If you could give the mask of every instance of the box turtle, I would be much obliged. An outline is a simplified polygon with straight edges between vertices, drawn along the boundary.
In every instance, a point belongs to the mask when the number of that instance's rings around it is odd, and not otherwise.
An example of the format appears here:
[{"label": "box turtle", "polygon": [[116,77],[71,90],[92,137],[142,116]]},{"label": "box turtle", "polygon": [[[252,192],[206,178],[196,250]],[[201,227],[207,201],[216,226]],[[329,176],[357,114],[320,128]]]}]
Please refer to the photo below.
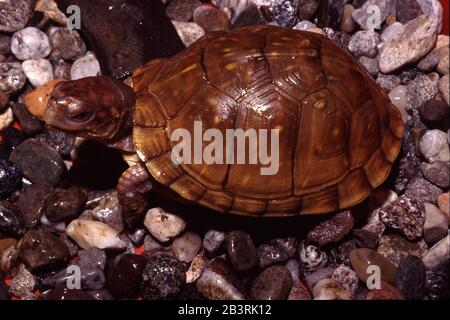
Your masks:
[{"label": "box turtle", "polygon": [[[400,150],[403,131],[403,123],[400,113],[359,63],[349,54],[322,35],[271,26],[254,26],[227,32],[211,32],[172,58],[152,61],[136,69],[131,78],[123,82],[106,76],[90,77],[74,81],[53,81],[27,95],[26,103],[30,111],[50,125],[86,138],[95,139],[124,150],[135,150],[141,161],[130,167],[119,180],[118,189],[119,200],[127,212],[127,221],[131,221],[142,213],[147,203],[143,194],[153,186],[173,191],[179,198],[211,208],[217,211],[259,216],[278,216],[326,213],[356,205],[362,201],[377,187],[385,181]],[[275,175],[260,175],[260,169],[264,166],[260,160],[255,164],[199,163],[189,164],[172,162],[171,153],[175,143],[169,138],[175,129],[183,128],[193,133],[195,121],[202,121],[203,130],[214,128],[223,133],[228,129],[279,129],[279,168]]]}]

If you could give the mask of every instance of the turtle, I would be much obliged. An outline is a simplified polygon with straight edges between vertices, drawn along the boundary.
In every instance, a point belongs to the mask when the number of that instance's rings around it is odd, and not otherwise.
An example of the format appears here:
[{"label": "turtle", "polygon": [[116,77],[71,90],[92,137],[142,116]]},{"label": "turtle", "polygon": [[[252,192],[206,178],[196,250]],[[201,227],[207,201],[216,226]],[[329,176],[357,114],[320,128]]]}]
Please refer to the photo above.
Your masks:
[{"label": "turtle", "polygon": [[[323,35],[273,26],[252,26],[225,32],[218,31],[208,33],[175,56],[153,60],[135,69],[125,82],[105,75],[69,81],[54,80],[26,95],[25,102],[30,112],[49,125],[85,138],[97,140],[116,148],[136,154],[138,158],[120,177],[117,187],[119,201],[127,213],[126,220],[131,223],[143,215],[148,205],[146,194],[151,188],[168,190],[180,200],[210,208],[217,212],[256,216],[286,216],[329,213],[357,205],[386,180],[400,151],[404,127],[401,114],[364,68],[346,51]],[[202,133],[209,129],[225,134],[227,130],[278,130],[278,171],[271,175],[262,175],[260,169],[265,165],[259,160],[255,163],[231,163],[218,161],[214,163],[181,163],[174,160],[172,151],[176,145],[171,136],[178,128],[193,132],[196,120],[202,123]]]}]

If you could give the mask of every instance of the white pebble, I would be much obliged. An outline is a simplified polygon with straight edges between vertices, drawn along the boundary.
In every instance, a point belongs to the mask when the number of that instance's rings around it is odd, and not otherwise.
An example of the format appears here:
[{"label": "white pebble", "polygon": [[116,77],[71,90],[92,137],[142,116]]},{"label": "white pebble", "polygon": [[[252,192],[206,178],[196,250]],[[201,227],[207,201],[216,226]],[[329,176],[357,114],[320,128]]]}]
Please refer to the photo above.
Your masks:
[{"label": "white pebble", "polygon": [[202,244],[202,239],[197,234],[190,232],[186,232],[181,236],[175,239],[172,244],[171,250],[177,259],[183,262],[187,262],[188,263],[192,261],[196,255],[200,251]]},{"label": "white pebble", "polygon": [[153,208],[147,211],[145,218],[144,224],[154,238],[161,242],[165,242],[169,241],[173,239],[183,232],[186,226],[186,222],[180,217],[173,214],[167,212],[160,208]]},{"label": "white pebble", "polygon": [[14,33],[11,40],[11,52],[15,55],[17,59],[21,60],[36,59],[41,59],[46,57],[50,54],[51,50],[51,45],[48,36],[44,33],[38,29],[34,27],[28,27]]},{"label": "white pebble", "polygon": [[407,122],[410,117],[407,111],[407,87],[403,85],[399,85],[390,91],[389,96],[390,99],[392,103],[393,104],[398,108],[402,115],[403,122]]},{"label": "white pebble", "polygon": [[7,128],[12,122],[13,120],[13,113],[11,108],[7,108],[6,110],[1,113],[0,114],[0,132]]},{"label": "white pebble", "polygon": [[106,249],[124,249],[127,245],[118,237],[118,232],[104,223],[98,221],[75,219],[66,227],[66,233],[81,247],[86,250],[91,248]]},{"label": "white pebble", "polygon": [[340,284],[339,284],[337,280],[330,278],[326,278],[317,282],[313,289],[313,294],[314,300],[352,300],[352,293],[346,289]]},{"label": "white pebble", "polygon": [[180,38],[186,47],[187,47],[203,36],[205,32],[198,24],[194,22],[190,22],[172,21],[173,24]]},{"label": "white pebble", "polygon": [[301,21],[294,26],[293,29],[298,30],[305,30],[315,28],[317,28],[317,26],[316,24],[311,22],[307,20],[302,20],[304,21]]},{"label": "white pebble", "polygon": [[400,37],[404,30],[404,26],[402,23],[398,22],[394,22],[394,23],[385,28],[383,32],[381,33],[380,38],[382,42],[386,42],[390,40],[394,40]]},{"label": "white pebble", "polygon": [[427,269],[431,269],[435,267],[449,259],[450,255],[450,233],[444,238],[438,242],[432,247],[423,255],[422,260],[425,265]]},{"label": "white pebble", "polygon": [[73,64],[70,71],[71,80],[76,80],[87,77],[96,76],[100,75],[101,73],[100,65],[94,53],[88,52],[85,56],[76,60]]},{"label": "white pebble", "polygon": [[54,79],[53,68],[49,60],[45,59],[40,59],[36,60],[27,60],[22,63],[22,69],[25,74],[27,78],[34,87],[39,87]]},{"label": "white pebble", "polygon": [[424,134],[420,142],[420,150],[422,154],[428,162],[432,162],[440,160],[443,161],[450,161],[450,153],[449,146],[447,142],[447,137],[446,133],[440,130],[435,129],[429,131]]}]

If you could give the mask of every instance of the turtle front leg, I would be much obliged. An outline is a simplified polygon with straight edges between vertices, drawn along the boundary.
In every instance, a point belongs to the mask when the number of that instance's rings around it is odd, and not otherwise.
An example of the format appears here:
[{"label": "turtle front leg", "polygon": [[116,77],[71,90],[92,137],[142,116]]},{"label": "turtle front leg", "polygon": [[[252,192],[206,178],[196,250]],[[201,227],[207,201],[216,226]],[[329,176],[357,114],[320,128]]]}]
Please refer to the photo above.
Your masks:
[{"label": "turtle front leg", "polygon": [[117,193],[119,201],[122,207],[122,211],[124,220],[128,225],[134,224],[144,213],[148,205],[148,201],[145,196],[145,194],[152,189],[151,177],[146,167],[141,162],[128,168],[122,175],[119,180],[117,188]]}]

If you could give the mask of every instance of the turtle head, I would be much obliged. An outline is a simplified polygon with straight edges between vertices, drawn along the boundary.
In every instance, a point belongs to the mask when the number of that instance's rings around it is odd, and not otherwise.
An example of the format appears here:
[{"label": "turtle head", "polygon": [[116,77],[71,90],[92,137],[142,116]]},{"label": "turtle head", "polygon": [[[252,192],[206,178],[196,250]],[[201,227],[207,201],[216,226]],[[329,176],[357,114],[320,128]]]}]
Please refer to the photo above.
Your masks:
[{"label": "turtle head", "polygon": [[114,139],[123,134],[131,128],[135,99],[135,95],[132,89],[120,81],[106,76],[96,76],[70,81],[54,80],[28,94],[25,98],[25,103],[29,111],[38,118],[50,125],[59,129],[70,132],[78,136],[101,141],[106,141]]}]

